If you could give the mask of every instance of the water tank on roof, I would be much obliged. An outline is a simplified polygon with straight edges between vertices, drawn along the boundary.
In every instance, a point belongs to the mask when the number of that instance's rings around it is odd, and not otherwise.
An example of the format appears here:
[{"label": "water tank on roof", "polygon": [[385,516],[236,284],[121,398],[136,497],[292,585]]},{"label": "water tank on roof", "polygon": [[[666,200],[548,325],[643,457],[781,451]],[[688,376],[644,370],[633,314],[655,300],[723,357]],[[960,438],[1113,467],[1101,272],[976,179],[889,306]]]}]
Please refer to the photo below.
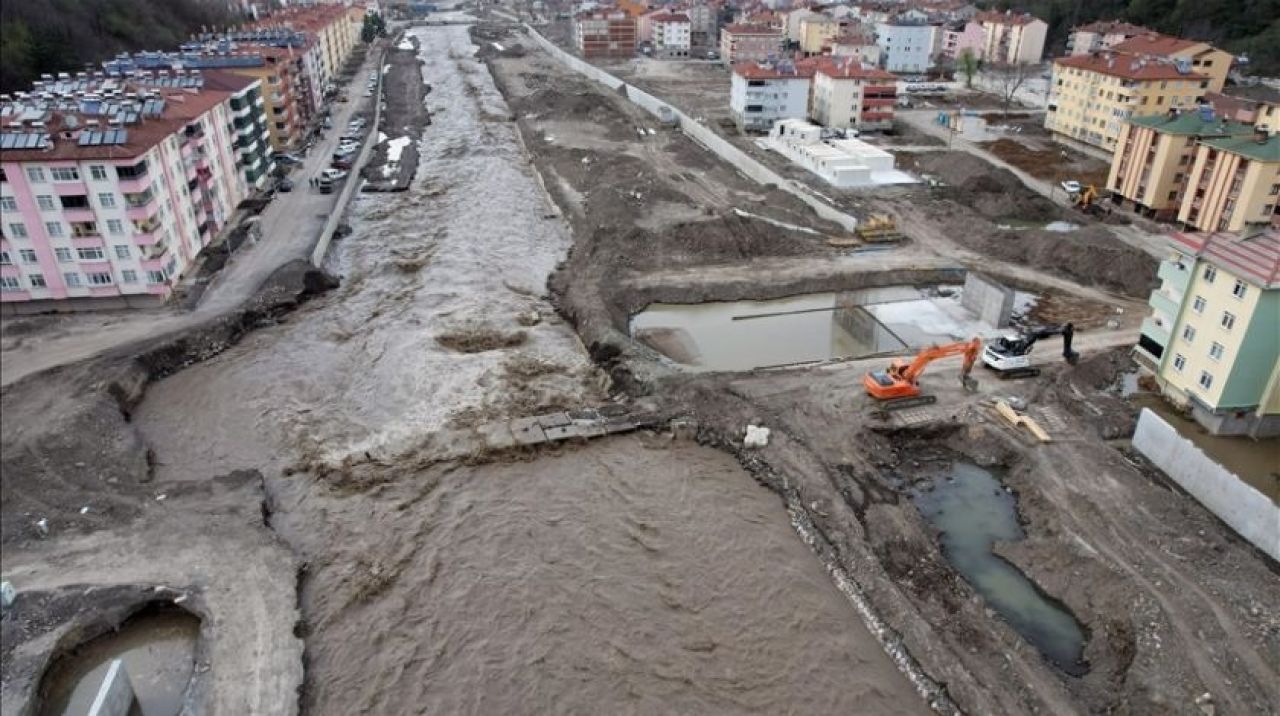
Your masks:
[{"label": "water tank on roof", "polygon": [[1198,106],[1198,109],[1199,118],[1204,122],[1212,122],[1214,119],[1214,111],[1211,104],[1202,104]]},{"label": "water tank on roof", "polygon": [[1191,60],[1188,58],[1174,58],[1174,64],[1177,71],[1182,74],[1188,74],[1191,70]]}]

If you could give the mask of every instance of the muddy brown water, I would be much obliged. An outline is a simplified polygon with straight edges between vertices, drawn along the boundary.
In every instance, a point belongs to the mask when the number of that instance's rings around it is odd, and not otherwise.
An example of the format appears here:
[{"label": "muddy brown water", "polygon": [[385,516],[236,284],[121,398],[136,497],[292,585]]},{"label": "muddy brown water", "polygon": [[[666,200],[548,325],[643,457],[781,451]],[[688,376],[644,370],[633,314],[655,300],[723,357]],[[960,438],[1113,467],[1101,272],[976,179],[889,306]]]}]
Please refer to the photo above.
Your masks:
[{"label": "muddy brown water", "polygon": [[1085,639],[1084,630],[1074,616],[1058,602],[1045,594],[1016,567],[992,552],[995,541],[1015,541],[1023,539],[1024,534],[1018,522],[1015,499],[989,471],[971,464],[955,463],[945,479],[936,481],[929,490],[915,490],[912,501],[931,525],[940,531],[944,555],[996,612],[1051,662],[1067,673],[1076,676],[1087,674],[1088,668],[1082,657]]},{"label": "muddy brown water", "polygon": [[43,698],[39,713],[43,716],[81,716],[88,712],[111,662],[118,658],[122,660],[143,716],[171,716],[181,711],[194,666],[194,655],[200,627],[199,619],[188,613],[175,609],[143,613],[126,621],[118,631],[101,636],[77,648],[54,663],[45,676],[41,688]]}]

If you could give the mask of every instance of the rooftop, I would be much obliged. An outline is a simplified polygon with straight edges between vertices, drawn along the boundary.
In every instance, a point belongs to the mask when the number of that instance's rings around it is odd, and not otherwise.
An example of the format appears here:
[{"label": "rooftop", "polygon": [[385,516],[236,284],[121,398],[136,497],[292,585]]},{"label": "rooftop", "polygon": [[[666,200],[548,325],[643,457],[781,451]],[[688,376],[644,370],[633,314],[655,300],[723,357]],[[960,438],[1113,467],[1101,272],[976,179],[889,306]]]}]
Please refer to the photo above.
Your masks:
[{"label": "rooftop", "polygon": [[1121,34],[1127,36],[1146,34],[1154,32],[1147,28],[1120,21],[1096,21],[1073,29],[1077,32],[1088,32],[1100,34]]},{"label": "rooftop", "polygon": [[732,24],[723,28],[724,32],[737,35],[781,35],[780,29],[758,24]]},{"label": "rooftop", "polygon": [[772,64],[764,65],[750,62],[738,63],[733,66],[733,73],[747,79],[808,79],[814,75],[815,69],[813,62],[798,62],[782,61]]},{"label": "rooftop", "polygon": [[1251,135],[1256,132],[1251,125],[1229,120],[1223,116],[1204,111],[1190,110],[1181,113],[1134,117],[1130,118],[1131,123],[1168,134],[1191,136],[1218,136]]},{"label": "rooftop", "polygon": [[675,13],[665,12],[655,14],[650,16],[651,21],[661,23],[669,23],[678,22],[687,23],[691,22],[689,17],[682,13]]},{"label": "rooftop", "polygon": [[110,75],[104,72],[80,73],[73,77],[65,73],[34,83],[32,91],[0,96],[0,148],[4,161],[46,161],[133,157],[141,154],[256,80],[223,72],[165,71],[138,71],[122,75]]},{"label": "rooftop", "polygon": [[1232,97],[1249,101],[1254,103],[1263,102],[1271,104],[1280,104],[1280,89],[1266,84],[1259,84],[1255,85],[1240,85],[1225,87],[1223,93]]},{"label": "rooftop", "polygon": [[1160,57],[1152,57],[1115,51],[1105,51],[1081,55],[1054,59],[1054,65],[1084,70],[1131,80],[1208,79],[1207,77],[1195,72],[1180,70],[1173,61]]},{"label": "rooftop", "polygon": [[1112,47],[1115,51],[1137,54],[1146,54],[1160,56],[1168,56],[1201,46],[1208,46],[1205,42],[1184,39],[1152,32],[1134,36]]},{"label": "rooftop", "polygon": [[1261,140],[1256,132],[1249,136],[1233,136],[1202,140],[1202,144],[1224,151],[1234,153],[1259,162],[1280,164],[1280,135],[1262,135],[1266,138]]},{"label": "rooftop", "polygon": [[878,79],[894,81],[898,79],[896,75],[887,71],[873,67],[865,66],[854,58],[850,57],[837,60],[823,58],[817,65],[816,72],[833,78],[850,79]]},{"label": "rooftop", "polygon": [[1190,233],[1176,232],[1171,235],[1172,243],[1176,249],[1190,252],[1266,289],[1280,289],[1280,230],[1266,229],[1251,233]]},{"label": "rooftop", "polygon": [[981,23],[987,23],[1011,25],[1024,25],[1039,21],[1044,22],[1029,13],[1014,13],[1010,10],[1003,13],[996,11],[985,11],[975,15],[974,20]]}]

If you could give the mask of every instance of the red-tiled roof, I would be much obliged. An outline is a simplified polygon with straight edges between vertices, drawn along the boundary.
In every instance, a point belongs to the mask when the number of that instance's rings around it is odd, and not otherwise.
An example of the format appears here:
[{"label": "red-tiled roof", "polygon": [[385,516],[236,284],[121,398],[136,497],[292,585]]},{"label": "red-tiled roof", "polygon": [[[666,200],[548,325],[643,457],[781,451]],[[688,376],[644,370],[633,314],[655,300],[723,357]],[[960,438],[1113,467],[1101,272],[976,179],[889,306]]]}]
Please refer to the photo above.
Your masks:
[{"label": "red-tiled roof", "polygon": [[1193,72],[1180,73],[1172,62],[1158,58],[1147,57],[1117,52],[1099,52],[1090,54],[1054,59],[1054,65],[1084,70],[1127,79],[1140,80],[1191,79],[1207,79],[1204,75]]},{"label": "red-tiled roof", "polygon": [[652,22],[666,23],[681,22],[687,23],[691,22],[689,17],[685,14],[673,13],[659,13],[649,17]]},{"label": "red-tiled roof", "polygon": [[1152,32],[1148,32],[1130,38],[1116,45],[1112,49],[1121,52],[1166,56],[1174,54],[1205,43],[1198,41],[1188,40]]},{"label": "red-tiled roof", "polygon": [[732,24],[723,28],[724,32],[737,35],[780,35],[782,30],[764,25],[752,24]]},{"label": "red-tiled roof", "polygon": [[1174,232],[1171,236],[1174,245],[1181,250],[1186,250],[1264,288],[1280,288],[1280,230],[1268,229],[1255,234],[1228,233],[1224,232],[1211,234]]},{"label": "red-tiled roof", "polygon": [[1152,31],[1144,27],[1118,21],[1097,21],[1075,28],[1074,31],[1079,32],[1087,32],[1099,34],[1121,34],[1129,36],[1152,33]]},{"label": "red-tiled roof", "polygon": [[813,77],[815,70],[815,62],[804,62],[784,63],[766,66],[751,62],[733,64],[733,73],[748,79],[807,79]]},{"label": "red-tiled roof", "polygon": [[825,58],[817,64],[816,72],[833,78],[848,79],[878,79],[896,81],[897,76],[887,71],[877,68],[863,66],[860,62],[853,58],[846,60],[836,60]]}]

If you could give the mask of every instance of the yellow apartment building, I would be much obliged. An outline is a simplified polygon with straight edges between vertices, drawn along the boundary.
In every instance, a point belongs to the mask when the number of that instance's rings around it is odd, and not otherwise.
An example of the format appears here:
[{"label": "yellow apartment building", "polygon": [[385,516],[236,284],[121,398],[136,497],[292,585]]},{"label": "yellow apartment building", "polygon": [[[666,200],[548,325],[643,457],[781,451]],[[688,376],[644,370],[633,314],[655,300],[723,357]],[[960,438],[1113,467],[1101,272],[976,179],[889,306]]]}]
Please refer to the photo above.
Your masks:
[{"label": "yellow apartment building", "polygon": [[1172,61],[1183,61],[1189,70],[1209,78],[1208,92],[1220,92],[1225,84],[1233,58],[1231,54],[1202,41],[1187,40],[1152,32],[1136,36],[1113,46],[1113,51],[1139,56],[1162,58]]},{"label": "yellow apartment building", "polygon": [[1277,201],[1280,197],[1280,136],[1255,131],[1252,135],[1209,138],[1200,140],[1188,179],[1188,189],[1179,210],[1178,221],[1204,231],[1240,232],[1252,227],[1280,224],[1280,217],[1277,213]]},{"label": "yellow apartment building", "polygon": [[974,19],[982,25],[983,35],[982,57],[985,61],[1000,64],[1038,64],[1043,56],[1048,27],[1047,23],[1027,13],[1021,13],[988,11],[977,14]]},{"label": "yellow apartment building", "polygon": [[1251,125],[1228,120],[1214,114],[1211,108],[1202,107],[1191,110],[1144,117],[1133,117],[1122,127],[1112,160],[1106,188],[1110,190],[1113,201],[1144,215],[1159,220],[1174,220],[1178,214],[1200,139],[1253,135],[1255,131]]},{"label": "yellow apartment building", "polygon": [[1270,229],[1249,233],[1173,234],[1171,244],[1175,254],[1160,266],[1161,287],[1151,295],[1152,315],[1144,322],[1135,357],[1155,375],[1163,393],[1173,403],[1187,410],[1213,434],[1247,434],[1258,438],[1280,435],[1280,296],[1280,230]]},{"label": "yellow apartment building", "polygon": [[1210,79],[1167,60],[1112,52],[1100,52],[1087,55],[1059,58],[1054,61],[1045,127],[1054,133],[1110,151],[1114,150],[1128,119],[1138,117],[1167,114],[1171,108],[1183,109],[1194,108],[1209,87]]},{"label": "yellow apartment building", "polygon": [[811,56],[821,54],[825,46],[840,34],[841,30],[847,23],[822,15],[810,15],[800,20],[800,49],[807,56]]}]

